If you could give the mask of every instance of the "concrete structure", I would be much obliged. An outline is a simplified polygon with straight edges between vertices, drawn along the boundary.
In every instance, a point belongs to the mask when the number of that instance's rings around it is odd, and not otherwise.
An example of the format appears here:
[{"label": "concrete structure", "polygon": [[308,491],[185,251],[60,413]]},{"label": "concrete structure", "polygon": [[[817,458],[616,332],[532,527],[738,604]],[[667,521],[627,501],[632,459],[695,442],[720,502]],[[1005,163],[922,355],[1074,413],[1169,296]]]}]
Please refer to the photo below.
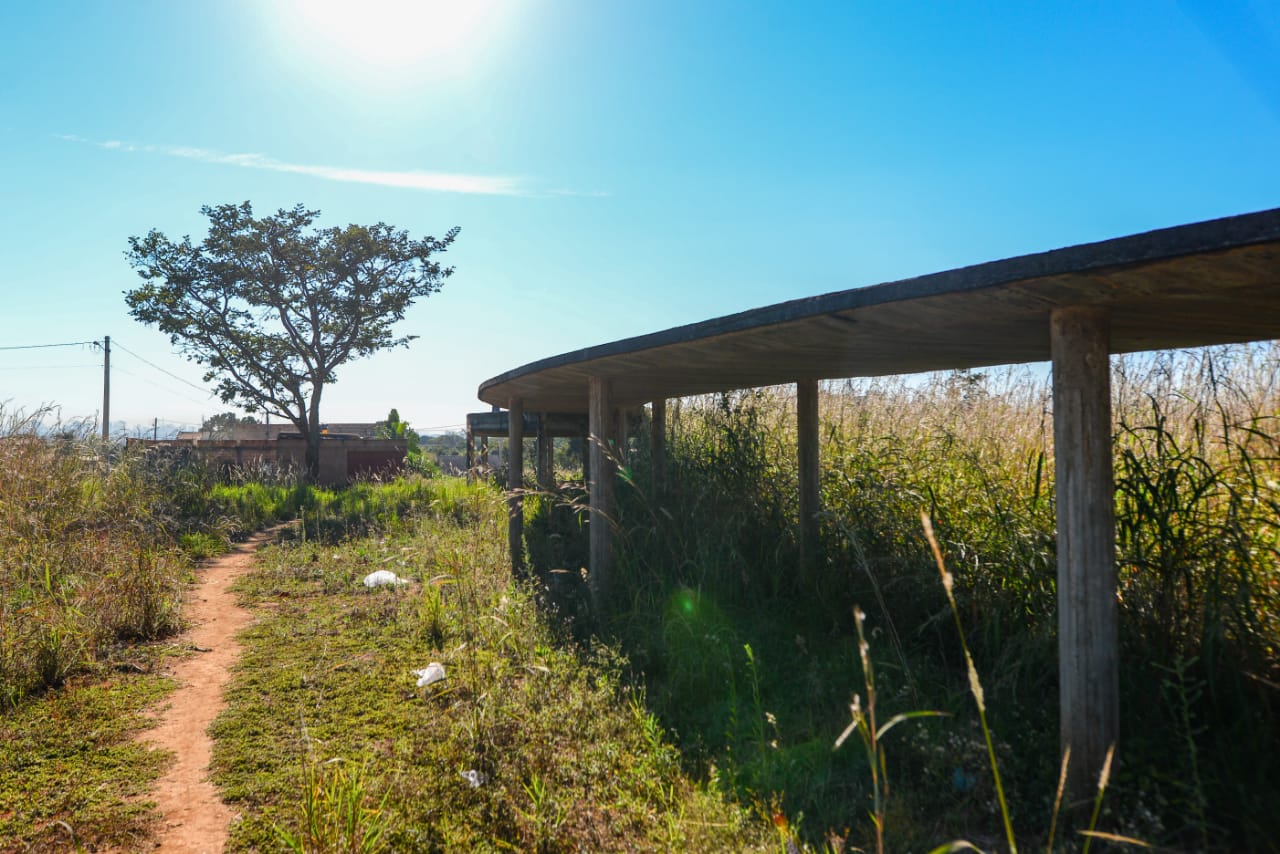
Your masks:
[{"label": "concrete structure", "polygon": [[[188,431],[179,432],[175,438],[182,441],[205,440],[240,441],[247,440],[260,440],[273,441],[284,435],[298,432],[297,426],[288,422],[269,424],[238,424],[231,429]],[[378,431],[386,422],[361,423],[326,423],[321,425],[322,431],[329,434],[370,439],[378,438]]]},{"label": "concrete structure", "polygon": [[797,300],[552,357],[507,372],[480,384],[479,399],[526,415],[512,422],[514,442],[530,416],[543,412],[588,413],[590,434],[591,586],[598,598],[607,591],[611,547],[608,521],[613,515],[613,476],[619,411],[675,397],[789,383],[797,383],[801,524],[808,539],[816,506],[818,464],[815,383],[820,380],[1052,360],[1058,507],[1058,579],[1061,739],[1072,748],[1073,786],[1089,786],[1118,735],[1117,626],[1108,354],[1280,338],[1280,208],[978,265],[916,278]]},{"label": "concrete structure", "polygon": [[[127,444],[155,448],[190,448],[200,453],[213,464],[226,468],[252,469],[265,467],[280,471],[301,471],[305,469],[305,441],[294,432],[272,440],[259,439],[229,440],[178,439],[156,441],[130,438]],[[407,447],[405,439],[368,439],[331,435],[323,438],[320,447],[320,469],[317,483],[327,486],[340,486],[362,477],[388,477],[403,473]]]},{"label": "concrete structure", "polygon": [[451,476],[466,476],[472,470],[482,468],[493,470],[498,468],[502,462],[500,453],[496,450],[491,450],[486,458],[477,457],[469,464],[466,454],[457,454],[437,453],[435,459],[443,474]]}]

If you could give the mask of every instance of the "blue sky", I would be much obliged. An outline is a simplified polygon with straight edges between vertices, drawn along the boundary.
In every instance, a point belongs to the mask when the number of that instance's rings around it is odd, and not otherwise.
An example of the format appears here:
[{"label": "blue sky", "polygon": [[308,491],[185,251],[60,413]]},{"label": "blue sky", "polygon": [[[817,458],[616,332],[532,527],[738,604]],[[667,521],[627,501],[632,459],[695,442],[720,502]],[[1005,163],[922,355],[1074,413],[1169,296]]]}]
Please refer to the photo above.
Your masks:
[{"label": "blue sky", "polygon": [[[1280,206],[1280,6],[1240,0],[1173,3],[764,3],[730,0],[418,3],[366,0],[356,18],[335,2],[7,2],[0,2],[0,347],[111,338],[128,351],[113,353],[112,418],[118,429],[195,422],[226,407],[199,390],[201,369],[175,355],[166,338],[129,318],[121,293],[138,281],[123,257],[130,234],[204,235],[201,205],[250,200],[260,214],[301,203],[322,210],[324,225],[386,221],[419,236],[463,229],[447,260],[457,268],[442,292],[415,305],[401,330],[421,336],[411,347],[348,365],[325,397],[326,421],[373,421],[392,407],[421,428],[461,424],[481,380],[537,358],[770,303],[1166,226]],[[97,416],[101,403],[100,355],[86,348],[0,351],[0,399],[9,411],[58,403],[64,418]]]}]

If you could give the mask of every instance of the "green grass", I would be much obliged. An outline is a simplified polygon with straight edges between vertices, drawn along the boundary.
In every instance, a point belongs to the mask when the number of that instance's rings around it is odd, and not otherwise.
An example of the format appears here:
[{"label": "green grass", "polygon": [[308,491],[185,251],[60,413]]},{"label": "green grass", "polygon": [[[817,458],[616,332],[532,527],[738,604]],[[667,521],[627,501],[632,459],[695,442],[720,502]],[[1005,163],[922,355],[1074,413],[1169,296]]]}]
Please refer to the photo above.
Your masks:
[{"label": "green grass", "polygon": [[[763,821],[689,781],[680,771],[679,758],[637,694],[625,687],[623,663],[608,646],[574,644],[547,621],[527,591],[512,587],[503,538],[503,504],[491,489],[456,485],[417,522],[374,537],[341,543],[299,542],[266,552],[261,568],[242,582],[241,593],[260,618],[244,636],[245,654],[228,694],[230,705],[214,725],[216,781],[244,819],[233,828],[232,850],[258,850],[308,838],[377,839],[366,849],[413,850],[750,850],[770,847],[774,834]],[[363,574],[385,567],[415,581],[410,588],[369,592],[358,584]],[[445,664],[448,680],[420,690],[411,671],[435,661]],[[333,828],[364,828],[344,835]],[[484,784],[471,786],[470,771]]]},{"label": "green grass", "polygon": [[[849,751],[831,752],[830,744],[849,722],[849,699],[862,681],[853,608],[865,609],[881,719],[922,708],[949,712],[947,721],[919,721],[887,750],[886,849],[917,851],[960,836],[992,848],[1006,835],[981,724],[968,696],[967,663],[918,518],[929,512],[952,573],[960,624],[983,682],[992,741],[1015,834],[1032,848],[1046,841],[1058,777],[1053,452],[1048,381],[1029,370],[851,382],[825,388],[822,405],[822,556],[815,566],[802,565],[797,538],[794,402],[786,388],[671,402],[667,491],[660,501],[648,480],[645,436],[637,437],[620,497],[614,597],[602,620],[646,685],[648,703],[664,727],[676,733],[686,769],[745,802],[774,798],[785,816],[803,815],[802,836],[813,845],[848,826],[850,843],[873,847],[877,834],[865,811],[878,784]],[[1117,360],[1113,381],[1121,619],[1122,739],[1099,826],[1173,847],[1232,850],[1267,848],[1280,834],[1275,802],[1280,789],[1280,520],[1279,347],[1255,346]],[[530,528],[556,540],[528,546],[546,584],[572,577],[581,563],[583,533],[571,508],[537,505],[526,515]]]},{"label": "green grass", "polygon": [[121,673],[106,675],[79,676],[62,689],[23,704],[0,715],[0,850],[101,850],[105,845],[124,850],[143,850],[158,817],[145,795],[168,761],[164,754],[135,742],[134,734],[150,725],[145,713],[175,686],[170,680],[155,674]]},{"label": "green grass", "polygon": [[[796,538],[793,400],[781,389],[672,402],[668,490],[658,499],[638,436],[620,496],[613,598],[603,613],[589,614],[584,593],[585,532],[579,494],[527,500],[528,553],[538,574],[527,590],[510,584],[503,505],[496,492],[459,481],[411,479],[334,491],[285,484],[213,486],[197,468],[121,460],[108,478],[80,455],[30,441],[1,443],[0,697],[5,704],[0,846],[71,844],[68,832],[127,846],[146,832],[146,810],[104,788],[61,797],[40,816],[18,816],[19,787],[46,762],[72,777],[98,755],[86,747],[65,758],[58,738],[38,743],[26,730],[60,708],[92,708],[72,715],[111,757],[118,734],[137,724],[103,692],[148,692],[151,678],[104,671],[140,638],[160,636],[177,624],[172,604],[187,558],[168,547],[181,534],[193,554],[274,519],[301,517],[295,540],[272,549],[240,591],[259,615],[217,731],[217,781],[244,819],[232,831],[236,850],[342,847],[353,850],[751,850],[797,841],[812,848],[926,850],[958,838],[991,850],[1016,837],[1026,849],[1081,844],[1075,831],[1090,824],[1179,850],[1267,850],[1280,835],[1280,473],[1278,348],[1251,347],[1119,361],[1114,369],[1117,539],[1121,605],[1122,739],[1098,815],[1058,810],[1054,482],[1048,390],[1043,377],[1017,371],[847,383],[824,390],[822,559],[802,565]],[[909,720],[880,742],[884,724],[862,718],[870,750],[834,749],[857,691],[866,716],[874,672],[875,721],[930,708],[950,717]],[[414,581],[404,590],[365,591],[359,578],[386,568]],[[918,519],[928,511],[953,585],[951,602]],[[411,671],[440,661],[449,679],[420,690]],[[969,662],[984,686],[978,714]]]},{"label": "green grass", "polygon": [[224,553],[230,540],[273,521],[304,513],[309,542],[372,526],[393,530],[435,504],[459,518],[467,518],[476,492],[455,484],[419,480],[357,486],[342,493],[284,484],[219,485],[199,459],[111,450],[110,466],[93,438],[74,433],[52,437],[36,432],[38,418],[7,415],[0,409],[0,850],[116,846],[124,850],[143,849],[156,817],[144,794],[166,761],[164,756],[132,742],[132,735],[147,724],[140,712],[173,686],[153,673],[157,658],[173,653],[159,642],[182,627],[181,592],[192,579],[191,561]]}]

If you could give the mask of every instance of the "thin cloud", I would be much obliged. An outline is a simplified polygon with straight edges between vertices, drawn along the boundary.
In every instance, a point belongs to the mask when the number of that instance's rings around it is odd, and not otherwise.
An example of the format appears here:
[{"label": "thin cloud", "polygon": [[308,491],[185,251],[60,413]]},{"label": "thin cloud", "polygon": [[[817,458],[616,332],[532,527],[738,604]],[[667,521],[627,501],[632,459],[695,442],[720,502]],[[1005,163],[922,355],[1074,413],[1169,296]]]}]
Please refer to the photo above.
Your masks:
[{"label": "thin cloud", "polygon": [[581,197],[588,198],[606,198],[610,196],[610,193],[603,191],[581,191],[566,189],[551,189],[547,194],[553,196]]},{"label": "thin cloud", "polygon": [[116,140],[96,141],[69,134],[61,134],[57,137],[66,141],[90,145],[107,150],[156,154],[208,163],[311,176],[325,180],[434,192],[482,195],[531,195],[522,180],[512,177],[417,171],[386,171],[291,163],[254,153],[228,153],[197,147],[136,144]]}]

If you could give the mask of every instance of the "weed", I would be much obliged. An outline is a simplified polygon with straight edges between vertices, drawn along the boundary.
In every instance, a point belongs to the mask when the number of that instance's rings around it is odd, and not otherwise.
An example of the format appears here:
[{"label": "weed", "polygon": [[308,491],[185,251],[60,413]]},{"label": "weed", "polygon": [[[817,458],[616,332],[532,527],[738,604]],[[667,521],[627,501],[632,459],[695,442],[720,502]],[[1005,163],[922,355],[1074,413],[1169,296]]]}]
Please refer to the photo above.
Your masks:
[{"label": "weed", "polygon": [[867,699],[864,706],[860,695],[856,694],[850,707],[851,721],[835,742],[835,748],[839,748],[850,735],[856,732],[863,743],[871,776],[873,806],[872,819],[875,831],[876,851],[883,854],[887,799],[889,794],[885,752],[882,742],[885,735],[900,723],[913,719],[941,715],[935,711],[918,711],[896,714],[881,725],[877,719],[875,679],[869,648],[862,628],[866,617],[860,609],[855,609],[855,624],[857,628],[859,654],[863,670],[864,685]]},{"label": "weed", "polygon": [[352,765],[342,759],[333,759],[321,764],[309,759],[303,768],[300,829],[296,832],[277,825],[277,836],[287,849],[302,854],[309,852],[345,852],[349,854],[377,854],[388,849],[383,838],[387,829],[384,808],[387,795],[375,806],[371,806],[371,798],[366,788],[366,768]]},{"label": "weed", "polygon": [[[785,814],[807,816],[811,845],[820,843],[824,828],[852,826],[851,844],[874,844],[874,824],[852,820],[848,806],[872,795],[866,767],[850,752],[809,751],[850,721],[840,687],[860,678],[852,605],[864,604],[868,640],[891,655],[874,663],[881,706],[946,709],[955,723],[924,722],[895,750],[894,847],[927,848],[942,834],[969,833],[1003,813],[994,779],[973,772],[996,754],[1013,832],[1043,842],[1060,768],[1056,713],[1056,561],[1051,396],[1043,370],[1031,368],[829,383],[822,389],[822,513],[819,558],[802,572],[795,530],[794,398],[787,388],[670,401],[667,488],[659,505],[644,463],[648,442],[636,442],[630,476],[619,484],[612,600],[598,624],[618,638],[660,722],[677,735],[687,765],[747,801],[777,790]],[[1275,427],[1280,404],[1280,344],[1116,358],[1113,372],[1122,727],[1126,758],[1111,781],[1106,807],[1128,837],[1151,837],[1173,847],[1265,848],[1280,832],[1270,801],[1280,786],[1280,694],[1280,446]],[[746,644],[769,666],[759,701],[788,726],[766,776],[756,776],[750,675],[735,651]],[[917,518],[928,509],[953,582],[950,598],[940,585]],[[970,664],[988,674],[984,697],[986,721],[957,689],[969,680]],[[554,527],[559,553],[574,554],[583,544],[573,525]],[[1181,678],[1150,665],[1186,661]],[[671,603],[696,605],[699,620],[680,616]],[[954,641],[956,622],[965,634],[968,653]]]},{"label": "weed", "polygon": [[138,457],[125,455],[106,473],[100,470],[92,441],[80,432],[41,433],[41,412],[29,417],[0,410],[0,606],[0,702],[11,707],[33,692],[58,685],[89,668],[113,643],[123,639],[152,639],[173,631],[178,625],[178,596],[187,571],[187,563],[173,551],[167,536],[166,491]]}]

